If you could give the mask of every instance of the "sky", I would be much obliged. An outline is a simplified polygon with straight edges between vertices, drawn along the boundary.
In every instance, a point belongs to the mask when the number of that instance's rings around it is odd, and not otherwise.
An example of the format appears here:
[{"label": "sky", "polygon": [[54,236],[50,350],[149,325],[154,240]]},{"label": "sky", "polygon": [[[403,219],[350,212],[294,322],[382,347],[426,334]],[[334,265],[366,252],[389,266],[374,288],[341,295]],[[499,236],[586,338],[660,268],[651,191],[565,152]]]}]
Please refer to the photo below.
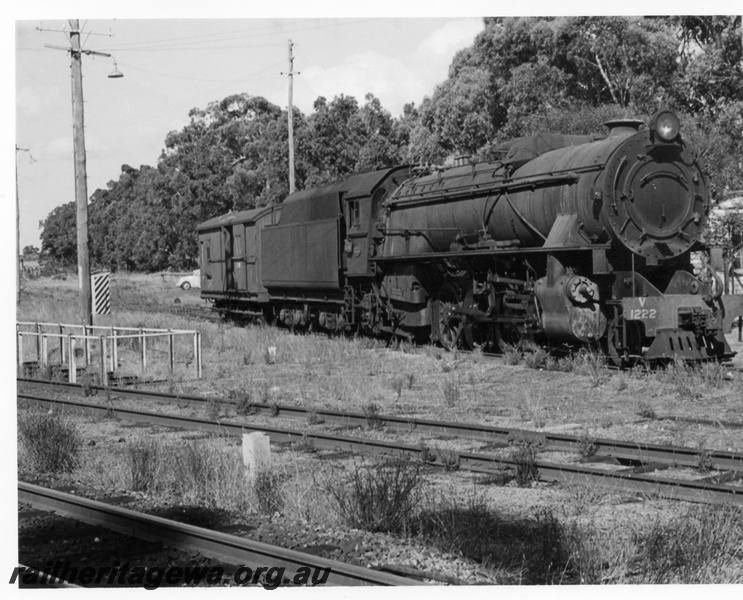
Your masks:
[{"label": "sky", "polygon": [[[15,132],[21,247],[40,244],[39,224],[54,208],[74,200],[74,180],[70,69],[68,16],[89,17],[80,19],[82,48],[110,54],[112,58],[87,54],[82,59],[88,195],[118,179],[122,166],[155,165],[168,132],[182,129],[188,122],[188,112],[238,92],[261,96],[285,109],[288,101],[288,42],[292,39],[294,59],[294,105],[308,115],[317,96],[352,95],[361,103],[371,91],[394,116],[400,116],[404,103],[419,103],[447,78],[448,68],[456,52],[471,45],[483,27],[482,15],[494,14],[493,2],[462,0],[442,8],[421,0],[394,3],[386,0],[365,4],[319,0],[311,3],[291,1],[267,9],[266,2],[181,1],[176,9],[160,10],[158,0],[111,3],[79,0],[74,4],[78,15],[60,15],[60,2],[30,0],[22,5],[14,4],[15,19],[11,21],[13,48]],[[509,6],[510,14],[556,14],[555,4],[527,2]],[[591,14],[596,8],[586,3],[561,3],[557,14]],[[107,77],[115,65],[125,77],[113,79]],[[665,12],[680,12],[684,4],[674,3]],[[658,15],[664,12],[662,3],[653,3]],[[735,12],[723,2],[720,12]]]},{"label": "sky", "polygon": [[[188,112],[238,92],[261,96],[284,108],[288,105],[289,39],[294,43],[294,105],[308,115],[317,96],[351,95],[363,103],[365,95],[371,91],[394,116],[400,115],[405,102],[419,102],[446,78],[449,64],[456,51],[470,45],[483,26],[481,18],[397,18],[365,16],[347,18],[183,19],[80,19],[82,48],[110,54],[112,58],[86,54],[82,61],[88,195],[119,177],[121,166],[155,165],[169,131],[182,129],[189,121]],[[28,244],[39,245],[39,224],[54,207],[74,200],[74,178],[71,100],[70,56],[67,51],[46,46],[69,47],[69,22],[63,19],[32,19],[16,21],[16,132],[18,187],[21,221],[21,248]],[[111,79],[115,64],[125,77]]]}]

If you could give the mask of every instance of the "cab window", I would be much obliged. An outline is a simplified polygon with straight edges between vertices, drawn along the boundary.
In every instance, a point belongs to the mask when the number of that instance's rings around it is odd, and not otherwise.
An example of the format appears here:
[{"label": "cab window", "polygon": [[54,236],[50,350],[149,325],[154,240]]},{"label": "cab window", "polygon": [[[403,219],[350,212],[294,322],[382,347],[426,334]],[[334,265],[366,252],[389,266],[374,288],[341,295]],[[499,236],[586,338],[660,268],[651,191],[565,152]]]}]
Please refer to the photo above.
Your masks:
[{"label": "cab window", "polygon": [[349,229],[356,229],[360,227],[360,205],[358,200],[352,200],[348,202],[348,209]]}]

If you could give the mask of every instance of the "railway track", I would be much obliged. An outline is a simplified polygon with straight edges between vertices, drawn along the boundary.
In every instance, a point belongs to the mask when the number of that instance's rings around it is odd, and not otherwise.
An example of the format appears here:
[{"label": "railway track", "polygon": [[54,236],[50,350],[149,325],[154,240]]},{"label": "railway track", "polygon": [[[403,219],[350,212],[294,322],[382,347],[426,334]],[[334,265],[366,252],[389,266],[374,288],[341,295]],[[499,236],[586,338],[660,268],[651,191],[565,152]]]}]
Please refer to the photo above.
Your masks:
[{"label": "railway track", "polygon": [[[296,419],[307,422],[310,416],[317,421],[347,427],[365,427],[372,423],[389,431],[406,433],[415,432],[441,437],[460,438],[484,442],[493,448],[504,447],[520,443],[530,443],[545,451],[568,452],[588,455],[591,460],[614,460],[628,466],[639,467],[643,465],[675,465],[687,467],[698,467],[703,453],[694,448],[643,443],[530,430],[468,423],[448,422],[384,415],[374,415],[317,409],[309,410],[301,407],[261,403],[251,403],[247,408],[247,414]],[[117,395],[140,401],[171,402],[205,408],[212,400],[199,396],[174,395],[160,392],[122,388],[108,389]],[[743,472],[743,453],[720,451],[708,451],[703,457],[708,467],[721,471],[730,470]],[[19,383],[82,393],[82,386],[75,384],[51,382],[33,379],[18,379]],[[106,391],[104,387],[90,386],[88,392],[101,393]],[[219,400],[223,403],[234,405],[230,400]]]},{"label": "railway track", "polygon": [[[17,399],[36,403],[48,407],[56,407],[91,415],[114,415],[125,420],[183,429],[216,432],[237,436],[247,432],[262,432],[267,434],[273,443],[292,443],[315,449],[366,455],[406,456],[430,465],[453,469],[461,469],[493,475],[503,475],[505,471],[517,471],[524,466],[519,459],[499,457],[479,452],[460,452],[382,441],[264,426],[247,423],[218,422],[212,420],[170,415],[111,406],[18,393]],[[743,488],[725,483],[741,478],[743,471],[742,456],[732,454],[726,458],[729,464],[723,471],[699,480],[688,480],[657,476],[651,473],[667,466],[654,462],[613,470],[577,465],[534,460],[532,466],[536,469],[540,480],[594,485],[613,491],[628,491],[668,498],[718,504],[730,503],[743,506]]]},{"label": "railway track", "polygon": [[98,525],[114,531],[140,539],[160,542],[171,547],[191,549],[233,565],[268,565],[285,569],[285,574],[291,577],[301,568],[329,569],[328,584],[345,586],[354,585],[421,585],[418,581],[389,573],[365,568],[198,527],[138,512],[128,509],[23,482],[18,482],[18,500],[40,510],[52,511],[61,515],[93,525]]}]

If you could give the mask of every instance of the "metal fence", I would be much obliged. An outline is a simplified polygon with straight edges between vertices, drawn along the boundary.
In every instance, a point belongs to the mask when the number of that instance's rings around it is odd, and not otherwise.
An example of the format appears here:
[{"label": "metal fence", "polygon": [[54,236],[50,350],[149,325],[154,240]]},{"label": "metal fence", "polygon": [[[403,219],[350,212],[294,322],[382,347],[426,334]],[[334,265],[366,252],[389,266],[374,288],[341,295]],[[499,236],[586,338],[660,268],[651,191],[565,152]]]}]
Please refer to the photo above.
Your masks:
[{"label": "metal fence", "polygon": [[[122,372],[135,371],[144,374],[156,370],[165,371],[172,375],[182,362],[189,370],[192,364],[195,378],[202,378],[201,333],[195,330],[186,330],[104,326],[89,326],[70,324],[27,322],[18,322],[16,326],[18,367],[23,368],[24,364],[35,361],[41,368],[51,365],[67,366],[70,382],[76,383],[79,369],[98,371],[102,385],[107,385],[110,378],[119,376]],[[186,338],[189,352],[183,352],[183,341],[177,348],[177,341]]]}]

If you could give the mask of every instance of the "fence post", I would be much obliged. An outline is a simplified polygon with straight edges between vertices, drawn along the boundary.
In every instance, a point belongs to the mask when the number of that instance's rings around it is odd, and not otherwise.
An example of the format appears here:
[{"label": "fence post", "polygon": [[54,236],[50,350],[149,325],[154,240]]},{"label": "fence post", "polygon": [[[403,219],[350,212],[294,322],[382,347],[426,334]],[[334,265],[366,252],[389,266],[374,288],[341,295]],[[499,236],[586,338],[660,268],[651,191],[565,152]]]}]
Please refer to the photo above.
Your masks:
[{"label": "fence post", "polygon": [[46,365],[48,361],[48,339],[47,334],[41,334],[41,354],[39,362],[40,365]]},{"label": "fence post", "polygon": [[171,375],[174,371],[174,335],[171,330],[168,330],[169,355],[169,368]]},{"label": "fence post", "polygon": [[65,357],[65,349],[64,336],[63,338],[64,333],[62,324],[58,324],[59,338],[59,346],[60,360],[60,364],[64,364],[66,362]]},{"label": "fence post", "polygon": [[22,343],[23,335],[17,325],[16,333],[17,353],[17,358],[18,368],[22,368],[23,362],[23,341]]},{"label": "fence post", "polygon": [[90,336],[90,330],[89,326],[85,325],[83,327],[84,341],[84,345],[85,367],[89,366],[91,363],[91,352],[89,334]]},{"label": "fence post", "polygon": [[68,378],[70,383],[77,383],[77,376],[76,372],[77,368],[77,362],[75,354],[76,347],[76,343],[75,338],[73,334],[69,334],[69,374]]},{"label": "fence post", "polygon": [[99,337],[100,351],[100,358],[101,380],[101,385],[107,388],[108,384],[108,375],[106,369],[106,362],[105,358],[106,352],[106,337],[102,335]]},{"label": "fence post", "polygon": [[201,333],[197,330],[198,348],[198,367],[197,378],[202,378],[202,354]]},{"label": "fence post", "polygon": [[139,329],[140,353],[140,361],[141,373],[144,374],[146,370],[146,338],[142,328]]},{"label": "fence post", "polygon": [[196,331],[194,333],[193,347],[194,351],[194,358],[195,370],[196,378],[201,378],[202,369],[201,366],[201,341],[200,332]]},{"label": "fence post", "polygon": [[40,323],[36,323],[36,344],[37,354],[36,359],[38,363],[40,363],[41,347],[41,337],[42,327]]},{"label": "fence post", "polygon": [[118,366],[118,349],[117,330],[113,326],[111,327],[112,333],[112,349],[111,353],[112,359],[112,367],[111,371],[115,373]]}]

